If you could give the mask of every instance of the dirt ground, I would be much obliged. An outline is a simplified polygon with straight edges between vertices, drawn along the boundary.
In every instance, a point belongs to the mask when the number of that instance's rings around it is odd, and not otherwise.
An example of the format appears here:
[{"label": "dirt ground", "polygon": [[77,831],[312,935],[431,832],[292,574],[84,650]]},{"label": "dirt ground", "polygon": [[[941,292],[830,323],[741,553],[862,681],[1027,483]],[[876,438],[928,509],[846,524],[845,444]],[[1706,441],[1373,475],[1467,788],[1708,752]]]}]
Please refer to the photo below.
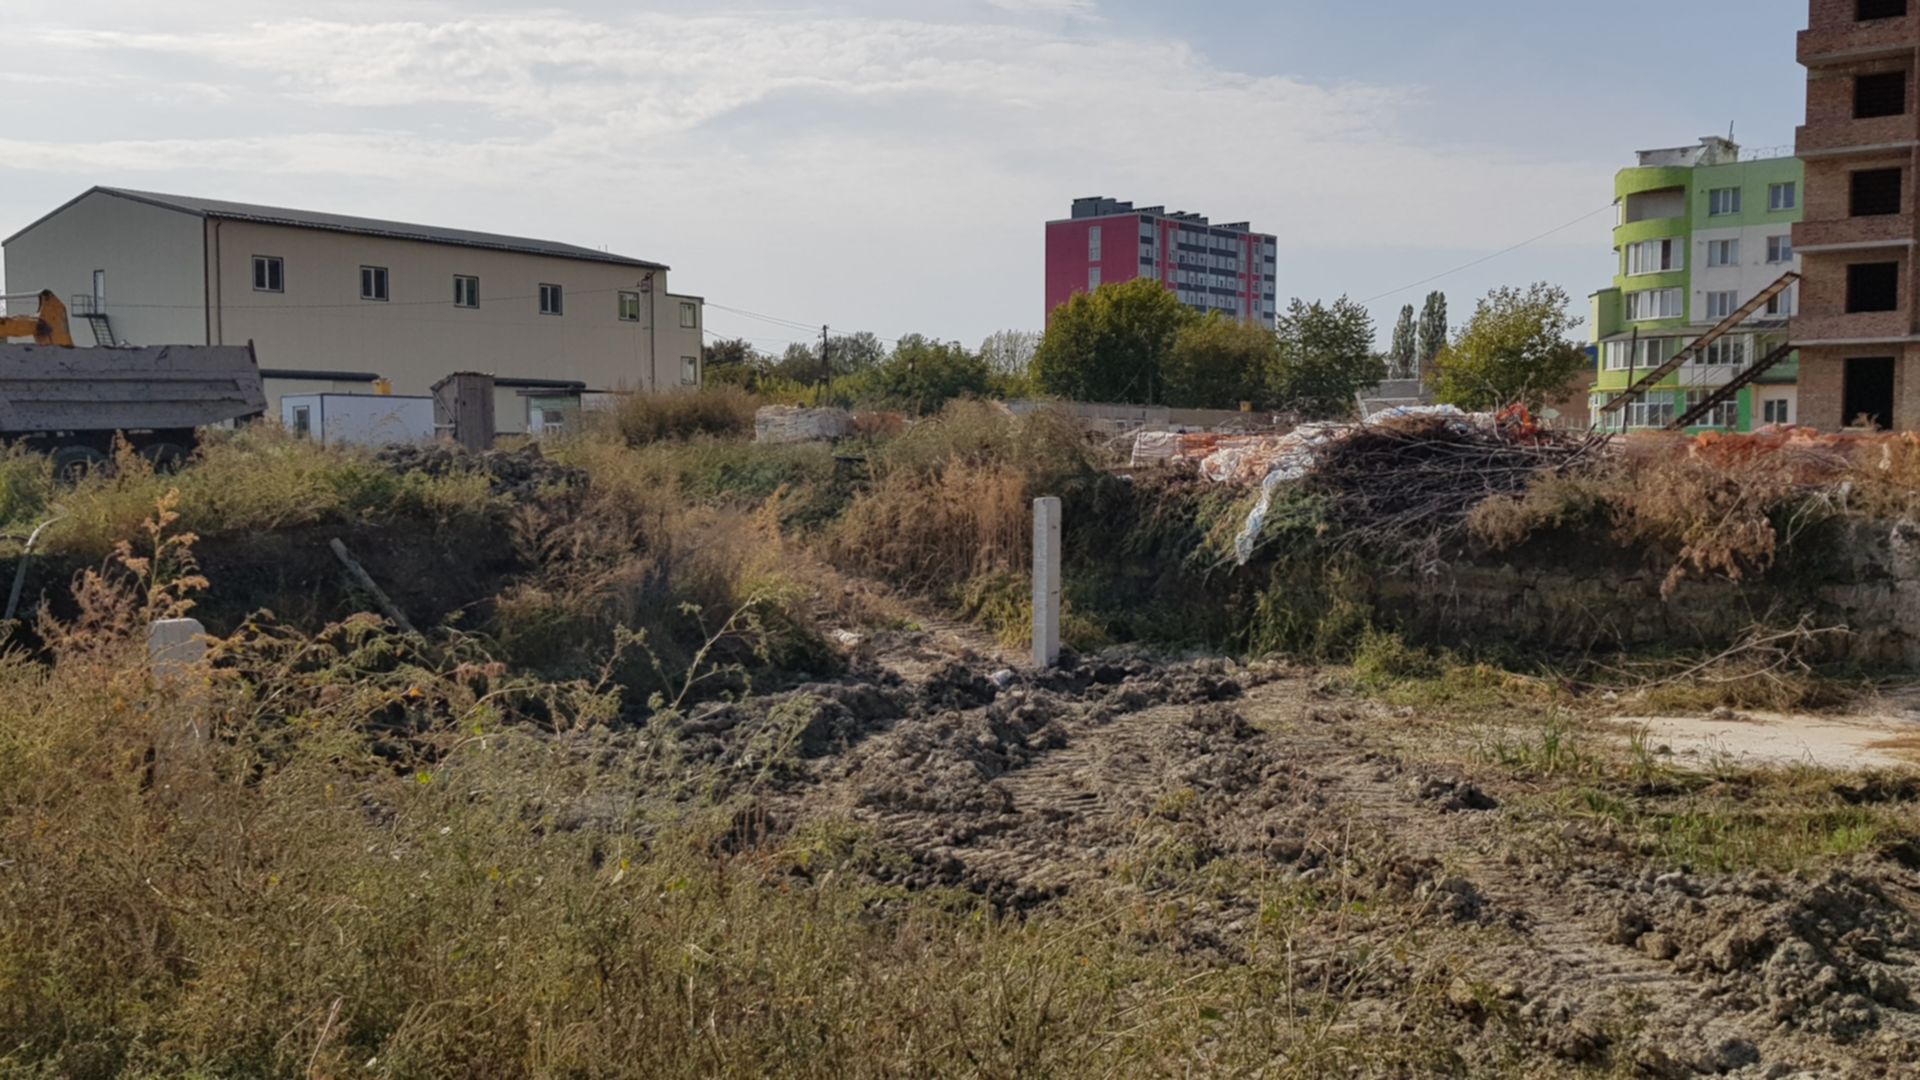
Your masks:
[{"label": "dirt ground", "polygon": [[[1490,724],[1529,732],[1529,716],[1432,718],[1362,697],[1326,673],[1274,663],[1243,667],[1217,658],[1173,664],[1138,655],[1103,655],[1045,675],[1020,674],[981,640],[952,625],[863,642],[858,675],[695,715],[689,745],[717,761],[766,732],[770,716],[798,717],[797,762],[762,800],[757,818],[779,833],[824,820],[865,829],[888,854],[868,870],[879,883],[911,890],[962,889],[1015,916],[1068,902],[1090,909],[1177,903],[1159,946],[1216,966],[1238,964],[1279,923],[1299,987],[1340,1002],[1339,1022],[1360,1038],[1393,1036],[1412,1010],[1440,1009],[1458,1022],[1460,1058],[1522,1075],[1911,1077],[1920,1053],[1920,848],[1897,836],[1797,866],[1697,866],[1623,833],[1595,806],[1669,796],[1695,756],[1718,752],[1722,781],[1686,790],[1687,823],[1751,818],[1766,790],[1729,772],[1770,761],[1800,765],[1795,782],[1851,792],[1905,820],[1920,822],[1920,781],[1888,772],[1849,788],[1851,774],[1806,774],[1805,766],[1899,766],[1898,754],[1874,749],[1907,720],[1804,722],[1775,717],[1643,721],[1581,720],[1528,756],[1488,752]],[[1656,771],[1631,782],[1627,728],[1651,728]],[[1584,765],[1564,766],[1560,738],[1583,740]]]}]

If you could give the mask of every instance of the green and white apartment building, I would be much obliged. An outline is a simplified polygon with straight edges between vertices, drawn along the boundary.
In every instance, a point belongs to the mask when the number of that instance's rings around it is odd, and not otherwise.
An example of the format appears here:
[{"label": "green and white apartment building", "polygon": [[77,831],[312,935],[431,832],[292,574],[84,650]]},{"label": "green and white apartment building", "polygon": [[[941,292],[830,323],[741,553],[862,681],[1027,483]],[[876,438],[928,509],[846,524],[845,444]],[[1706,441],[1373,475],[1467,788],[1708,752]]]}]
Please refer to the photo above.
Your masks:
[{"label": "green and white apartment building", "polygon": [[[1638,165],[1617,174],[1616,275],[1613,286],[1594,294],[1592,321],[1598,368],[1592,404],[1595,425],[1604,429],[1664,428],[1787,340],[1787,324],[1797,301],[1798,286],[1776,296],[1738,330],[1724,336],[1620,410],[1605,414],[1601,407],[1800,266],[1792,245],[1792,226],[1801,219],[1804,169],[1797,157],[1781,156],[1743,160],[1740,148],[1729,140],[1709,137],[1696,146],[1640,152]],[[1702,418],[1688,430],[1750,431],[1769,424],[1797,422],[1798,357],[1787,357]]]}]

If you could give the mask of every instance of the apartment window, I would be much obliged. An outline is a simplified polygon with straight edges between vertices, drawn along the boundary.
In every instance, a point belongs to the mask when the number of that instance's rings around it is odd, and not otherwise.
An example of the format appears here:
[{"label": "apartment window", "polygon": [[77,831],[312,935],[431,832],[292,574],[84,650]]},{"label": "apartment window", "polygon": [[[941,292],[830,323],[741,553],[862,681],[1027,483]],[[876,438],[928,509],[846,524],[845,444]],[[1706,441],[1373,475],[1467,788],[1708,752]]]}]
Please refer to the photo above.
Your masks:
[{"label": "apartment window", "polygon": [[1904,17],[1908,12],[1908,0],[1857,0],[1856,21],[1868,21],[1880,19]]},{"label": "apartment window", "polygon": [[1094,226],[1089,229],[1089,238],[1088,257],[1090,261],[1099,261],[1103,258],[1102,251],[1103,230],[1101,226]]},{"label": "apartment window", "polygon": [[699,324],[698,315],[698,308],[696,304],[691,302],[681,302],[679,306],[680,320],[680,326],[684,329],[698,329]]},{"label": "apartment window", "polygon": [[1762,419],[1765,424],[1792,424],[1791,399],[1781,399],[1770,399],[1762,401]]},{"label": "apartment window", "polygon": [[1712,189],[1709,193],[1709,216],[1738,215],[1741,211],[1741,189],[1737,188]]},{"label": "apartment window", "polygon": [[1632,276],[1680,270],[1684,268],[1684,245],[1674,239],[1660,239],[1635,243],[1627,247],[1627,275]]},{"label": "apartment window", "polygon": [[480,306],[479,293],[479,280],[476,276],[456,275],[453,280],[454,306],[462,308],[476,309]]},{"label": "apartment window", "polygon": [[1706,295],[1705,316],[1717,322],[1732,316],[1739,306],[1738,291],[1708,291]]},{"label": "apartment window", "polygon": [[1783,264],[1792,262],[1794,257],[1791,234],[1768,237],[1767,260],[1769,264]]},{"label": "apartment window", "polygon": [[253,286],[254,291],[278,293],[284,292],[284,265],[281,257],[254,256],[252,260]]},{"label": "apartment window", "polygon": [[1627,294],[1627,316],[1629,320],[1638,321],[1678,318],[1683,316],[1683,304],[1682,291],[1677,288],[1669,288]]},{"label": "apartment window", "polygon": [[623,322],[639,322],[641,317],[640,293],[623,291],[617,294],[618,310],[618,319]]},{"label": "apartment window", "polygon": [[563,291],[561,285],[544,283],[539,286],[539,310],[541,314],[558,316],[563,314]]},{"label": "apartment window", "polygon": [[1850,214],[1854,217],[1896,215],[1902,213],[1903,170],[1896,167],[1855,171],[1851,175]]},{"label": "apartment window", "polygon": [[1907,74],[1904,70],[1856,76],[1854,87],[1854,115],[1856,119],[1868,119],[1903,115],[1906,111]]},{"label": "apartment window", "polygon": [[1708,246],[1708,267],[1730,267],[1739,265],[1739,241],[1735,239],[1709,241]]},{"label": "apartment window", "polygon": [[1096,266],[1090,268],[1088,274],[1088,290],[1090,293],[1096,291],[1101,287],[1102,281],[1101,267]]},{"label": "apartment window", "polygon": [[682,356],[682,384],[687,385],[698,385],[700,380],[700,362],[697,357],[689,356]]},{"label": "apartment window", "polygon": [[1859,313],[1893,311],[1899,308],[1899,264],[1895,262],[1853,264],[1848,267],[1846,313]]},{"label": "apartment window", "polygon": [[[1738,424],[1738,404],[1736,400],[1728,400],[1716,404],[1703,415],[1694,421],[1694,426],[1705,428],[1732,428]],[[1701,404],[1710,392],[1706,390],[1691,390],[1679,396],[1687,412]]]},{"label": "apartment window", "polygon": [[1664,428],[1676,418],[1675,396],[1672,392],[1651,392],[1625,406],[1628,426],[1638,428]]},{"label": "apartment window", "polygon": [[1608,371],[1644,370],[1662,366],[1673,354],[1674,339],[1662,338],[1649,338],[1636,341],[1618,341],[1606,343],[1604,354],[1605,363]]},{"label": "apartment window", "polygon": [[361,286],[360,296],[364,300],[386,302],[389,298],[389,282],[388,269],[384,267],[362,266],[360,270]]},{"label": "apartment window", "polygon": [[1736,367],[1745,365],[1747,354],[1747,338],[1728,336],[1717,340],[1709,344],[1703,353],[1696,354],[1695,363],[1704,366],[1725,366]]},{"label": "apartment window", "polygon": [[1792,317],[1796,312],[1796,305],[1798,286],[1794,285],[1768,299],[1763,313],[1769,317]]},{"label": "apartment window", "polygon": [[1791,211],[1797,207],[1797,184],[1793,182],[1771,184],[1769,188],[1769,210],[1775,212]]}]

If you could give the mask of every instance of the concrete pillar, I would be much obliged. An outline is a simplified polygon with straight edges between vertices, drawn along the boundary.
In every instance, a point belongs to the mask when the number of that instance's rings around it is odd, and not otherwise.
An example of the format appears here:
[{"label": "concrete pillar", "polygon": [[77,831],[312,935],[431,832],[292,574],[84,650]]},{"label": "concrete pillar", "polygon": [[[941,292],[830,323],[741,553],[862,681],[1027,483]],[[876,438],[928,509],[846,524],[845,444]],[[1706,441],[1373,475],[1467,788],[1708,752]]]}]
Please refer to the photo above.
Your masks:
[{"label": "concrete pillar", "polygon": [[1061,651],[1060,630],[1062,604],[1061,571],[1062,505],[1059,498],[1047,497],[1034,500],[1033,596],[1033,651],[1035,668],[1050,669],[1058,663]]},{"label": "concrete pillar", "polygon": [[201,669],[209,651],[205,627],[193,618],[158,620],[150,625],[148,647],[150,670],[157,686],[177,692],[189,719],[184,725],[155,731],[155,786],[163,790],[192,788],[197,773],[204,768],[204,750],[207,734],[204,714],[209,700]]},{"label": "concrete pillar", "polygon": [[183,618],[157,621],[150,625],[148,648],[151,669],[156,681],[165,684],[182,682],[190,677],[190,670],[203,662],[207,655],[207,640],[205,627],[195,619]]}]

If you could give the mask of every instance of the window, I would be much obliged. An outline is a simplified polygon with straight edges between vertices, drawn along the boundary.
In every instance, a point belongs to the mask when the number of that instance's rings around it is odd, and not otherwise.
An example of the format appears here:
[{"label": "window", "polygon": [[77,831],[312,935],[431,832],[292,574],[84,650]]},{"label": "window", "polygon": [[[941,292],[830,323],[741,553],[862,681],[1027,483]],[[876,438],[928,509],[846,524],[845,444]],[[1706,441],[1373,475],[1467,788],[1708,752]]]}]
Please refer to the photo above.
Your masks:
[{"label": "window", "polygon": [[[1716,404],[1704,414],[1693,421],[1693,426],[1709,428],[1732,428],[1738,425],[1738,400],[1727,400]],[[1703,403],[1710,391],[1704,390],[1690,390],[1681,395],[1681,403],[1685,411],[1689,411]]]},{"label": "window", "polygon": [[1738,215],[1741,211],[1741,189],[1737,188],[1712,189],[1709,193],[1709,216]]},{"label": "window", "polygon": [[1781,235],[1768,238],[1767,259],[1768,264],[1782,264],[1792,262],[1794,255],[1791,235]]},{"label": "window", "polygon": [[698,310],[697,304],[690,302],[681,302],[679,306],[680,326],[684,329],[698,329],[699,325]]},{"label": "window", "polygon": [[1102,281],[1101,267],[1096,266],[1090,268],[1088,274],[1088,290],[1090,293],[1096,291],[1101,287]]},{"label": "window", "polygon": [[1854,115],[1856,119],[1868,119],[1903,115],[1906,111],[1907,77],[1905,70],[1855,76],[1854,88]]},{"label": "window", "polygon": [[1092,226],[1089,231],[1089,244],[1088,257],[1090,261],[1100,261],[1102,257],[1102,245],[1103,229],[1099,226]]},{"label": "window", "polygon": [[360,267],[361,286],[361,299],[384,302],[389,299],[389,290],[388,269],[383,267],[364,266]]},{"label": "window", "polygon": [[1735,239],[1709,241],[1708,246],[1708,267],[1730,267],[1739,265],[1739,241]]},{"label": "window", "polygon": [[687,385],[698,385],[700,380],[700,362],[697,357],[689,356],[682,356],[682,384]]},{"label": "window", "polygon": [[1783,399],[1770,399],[1762,401],[1762,417],[1765,424],[1792,424],[1791,400]]},{"label": "window", "polygon": [[1770,317],[1792,317],[1796,312],[1796,305],[1798,286],[1794,285],[1769,299],[1764,310],[1764,314]]},{"label": "window", "polygon": [[1673,355],[1675,340],[1666,338],[1640,339],[1637,343],[1630,341],[1615,341],[1606,344],[1604,355],[1607,371],[1644,370],[1659,367]]},{"label": "window", "polygon": [[618,310],[618,319],[623,322],[640,322],[640,293],[623,291],[617,294]]},{"label": "window", "polygon": [[563,314],[563,305],[562,286],[557,284],[548,284],[544,283],[539,285],[539,310],[541,314],[558,316]]},{"label": "window", "polygon": [[1855,264],[1848,266],[1846,312],[1851,313],[1894,311],[1899,307],[1899,264],[1895,262]]},{"label": "window", "polygon": [[1676,288],[1669,288],[1627,294],[1627,318],[1632,321],[1678,318],[1683,316],[1682,290]]},{"label": "window", "polygon": [[1628,404],[1625,409],[1628,427],[1645,428],[1664,428],[1676,418],[1674,394],[1670,392],[1651,392]]},{"label": "window", "polygon": [[295,406],[292,411],[293,421],[293,433],[301,437],[310,437],[312,428],[311,421],[311,406]]},{"label": "window", "polygon": [[1902,213],[1903,176],[1900,167],[1854,171],[1851,175],[1850,214],[1854,217],[1896,215]]},{"label": "window", "polygon": [[1696,355],[1694,363],[1705,366],[1745,366],[1747,351],[1747,338],[1728,336],[1717,340],[1709,344],[1704,352]]},{"label": "window", "polygon": [[1635,243],[1627,247],[1627,275],[1633,276],[1679,270],[1684,269],[1684,245],[1673,239],[1660,239]]},{"label": "window", "polygon": [[456,275],[453,279],[454,303],[456,307],[474,309],[480,307],[479,294],[479,279],[475,276]]},{"label": "window", "polygon": [[1857,0],[1856,21],[1868,21],[1880,19],[1904,17],[1908,12],[1908,0]]},{"label": "window", "polygon": [[1737,291],[1708,291],[1706,295],[1706,317],[1717,322],[1728,318],[1733,315],[1740,305]]},{"label": "window", "polygon": [[256,291],[279,293],[284,291],[284,266],[281,257],[254,256],[252,260],[253,288]]},{"label": "window", "polygon": [[1769,210],[1775,212],[1791,211],[1797,207],[1797,184],[1792,182],[1771,184],[1769,188]]}]

